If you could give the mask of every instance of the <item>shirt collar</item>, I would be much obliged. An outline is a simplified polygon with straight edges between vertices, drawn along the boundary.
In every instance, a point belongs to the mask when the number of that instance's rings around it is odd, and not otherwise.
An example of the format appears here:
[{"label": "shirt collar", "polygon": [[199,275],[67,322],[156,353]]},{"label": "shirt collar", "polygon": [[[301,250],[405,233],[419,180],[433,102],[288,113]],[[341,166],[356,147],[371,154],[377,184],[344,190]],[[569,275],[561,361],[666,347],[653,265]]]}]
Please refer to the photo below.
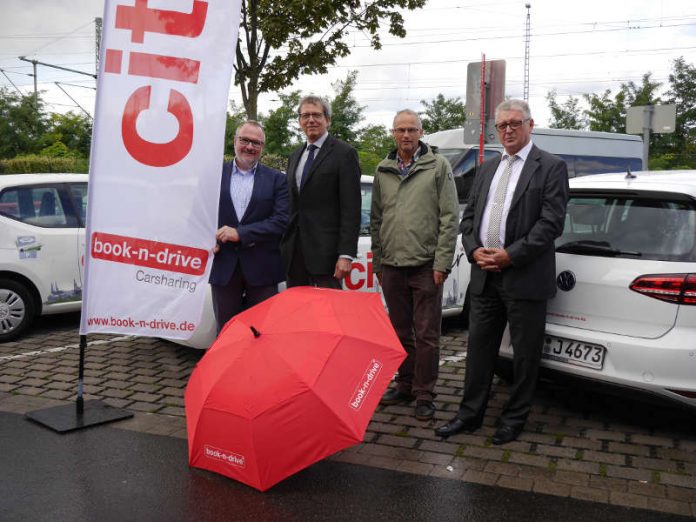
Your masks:
[{"label": "shirt collar", "polygon": [[[324,143],[328,137],[328,131],[327,131],[318,139],[314,142],[313,143],[317,148],[321,148],[321,147]],[[309,144],[310,143],[306,144],[309,145]]]},{"label": "shirt collar", "polygon": [[[522,160],[525,161],[530,152],[533,145],[533,143],[531,140],[519,151],[514,155],[516,156]],[[504,160],[510,155],[505,151],[502,156],[502,160]]]},{"label": "shirt collar", "polygon": [[248,175],[254,175],[257,167],[258,166],[258,162],[253,165],[248,171],[245,171],[239,168],[239,167],[235,160],[232,161],[233,165],[232,174],[243,175],[241,176]]}]

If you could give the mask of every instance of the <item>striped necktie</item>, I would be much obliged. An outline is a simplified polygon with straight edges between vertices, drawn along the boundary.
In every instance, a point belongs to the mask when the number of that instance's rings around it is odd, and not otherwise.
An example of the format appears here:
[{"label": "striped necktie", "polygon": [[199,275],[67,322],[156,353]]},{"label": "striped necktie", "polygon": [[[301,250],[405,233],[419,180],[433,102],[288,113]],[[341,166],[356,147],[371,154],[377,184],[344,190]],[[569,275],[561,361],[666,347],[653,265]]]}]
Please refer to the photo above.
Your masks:
[{"label": "striped necktie", "polygon": [[486,246],[490,248],[503,248],[500,239],[500,231],[504,207],[505,199],[512,171],[512,167],[518,156],[515,155],[507,157],[507,162],[496,188],[491,204],[491,210],[486,239]]}]

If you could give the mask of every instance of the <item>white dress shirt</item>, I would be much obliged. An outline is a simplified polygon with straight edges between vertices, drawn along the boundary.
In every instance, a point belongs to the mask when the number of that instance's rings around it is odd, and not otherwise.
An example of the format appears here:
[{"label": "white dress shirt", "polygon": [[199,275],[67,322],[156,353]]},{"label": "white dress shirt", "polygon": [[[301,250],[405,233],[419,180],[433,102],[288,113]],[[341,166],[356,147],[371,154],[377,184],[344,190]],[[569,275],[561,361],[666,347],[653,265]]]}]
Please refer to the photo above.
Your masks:
[{"label": "white dress shirt", "polygon": [[[532,140],[519,151],[515,155],[518,159],[512,164],[512,168],[504,202],[500,230],[500,244],[505,246],[506,223],[515,190],[528,155],[533,145]],[[509,154],[505,152],[502,157],[491,183],[488,193],[479,231],[479,238],[482,245],[487,245],[487,233],[490,220],[492,201],[499,181],[503,174]]]},{"label": "white dress shirt", "polygon": [[[308,147],[306,145],[300,157],[295,174],[296,174],[296,183],[298,190],[300,190],[302,178],[302,173],[309,154]],[[315,161],[321,147],[327,139],[328,135],[328,131],[312,144],[317,147],[315,151],[314,155]]]}]

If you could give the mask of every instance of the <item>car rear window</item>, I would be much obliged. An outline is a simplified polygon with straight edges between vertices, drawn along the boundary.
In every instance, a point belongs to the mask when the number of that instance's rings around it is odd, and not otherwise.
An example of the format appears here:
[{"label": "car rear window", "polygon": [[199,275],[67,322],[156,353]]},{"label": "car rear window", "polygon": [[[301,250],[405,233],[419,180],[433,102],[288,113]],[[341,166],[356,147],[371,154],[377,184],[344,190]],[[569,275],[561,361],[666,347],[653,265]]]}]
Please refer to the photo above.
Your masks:
[{"label": "car rear window", "polygon": [[660,193],[640,194],[595,194],[572,194],[568,205],[563,235],[556,240],[556,251],[584,255],[609,256],[655,260],[696,262],[696,203],[684,196]]}]

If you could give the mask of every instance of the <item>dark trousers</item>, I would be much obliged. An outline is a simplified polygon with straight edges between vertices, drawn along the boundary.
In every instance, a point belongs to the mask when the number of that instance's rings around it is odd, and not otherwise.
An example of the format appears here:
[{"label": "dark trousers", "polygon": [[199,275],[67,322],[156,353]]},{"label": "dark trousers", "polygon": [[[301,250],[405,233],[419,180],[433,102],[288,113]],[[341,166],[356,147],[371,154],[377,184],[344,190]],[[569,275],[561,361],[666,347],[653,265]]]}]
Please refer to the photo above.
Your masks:
[{"label": "dark trousers", "polygon": [[400,268],[388,266],[382,266],[382,289],[389,311],[390,320],[408,356],[400,367],[396,380],[398,389],[405,393],[412,393],[418,399],[432,401],[435,396],[434,389],[437,381],[439,369],[439,346],[441,323],[443,285],[434,284],[432,265]]},{"label": "dark trousers", "polygon": [[228,284],[224,286],[215,285],[211,285],[214,312],[217,324],[217,329],[218,333],[231,318],[243,310],[251,307],[261,302],[277,293],[277,284],[256,286],[249,285],[245,279],[243,273],[239,264],[238,264]]},{"label": "dark trousers", "polygon": [[494,374],[494,368],[505,327],[508,322],[513,350],[513,367],[514,377],[509,400],[504,409],[500,419],[503,424],[522,428],[529,413],[538,375],[538,369],[542,351],[545,328],[546,300],[523,300],[511,298],[503,289],[501,274],[489,273],[481,295],[471,295],[468,347],[463,399],[457,416],[464,420],[473,417],[483,418]]},{"label": "dark trousers", "polygon": [[291,262],[287,276],[287,287],[302,286],[311,286],[334,289],[342,289],[341,281],[333,277],[333,273],[329,274],[310,274],[307,270],[299,236],[296,239]]}]

